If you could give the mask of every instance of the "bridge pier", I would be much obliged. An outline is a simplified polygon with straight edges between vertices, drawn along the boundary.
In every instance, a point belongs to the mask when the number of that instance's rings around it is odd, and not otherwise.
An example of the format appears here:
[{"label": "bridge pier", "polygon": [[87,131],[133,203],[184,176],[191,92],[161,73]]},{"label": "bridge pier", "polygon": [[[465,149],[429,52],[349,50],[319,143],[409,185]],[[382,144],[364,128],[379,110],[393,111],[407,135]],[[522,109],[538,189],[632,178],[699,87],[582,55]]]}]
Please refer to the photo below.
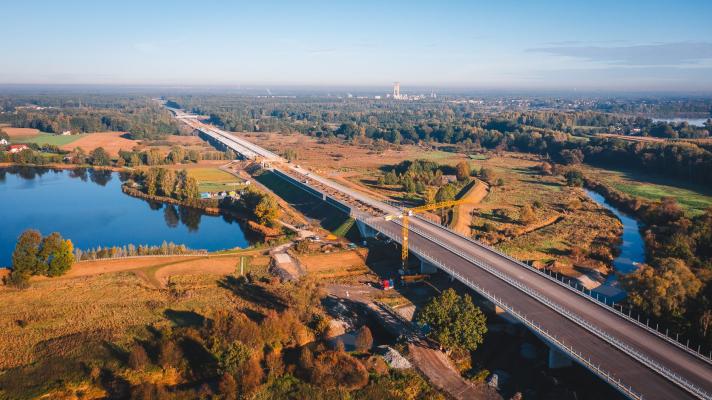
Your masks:
[{"label": "bridge pier", "polygon": [[361,236],[364,239],[376,237],[377,233],[379,232],[368,225],[359,220],[356,220],[356,225]]},{"label": "bridge pier", "polygon": [[548,368],[553,369],[564,368],[572,366],[572,359],[567,355],[559,350],[555,347],[549,345],[548,364]]},{"label": "bridge pier", "polygon": [[439,271],[438,270],[438,269],[434,264],[430,263],[423,259],[420,259],[420,273],[423,274],[433,274]]}]

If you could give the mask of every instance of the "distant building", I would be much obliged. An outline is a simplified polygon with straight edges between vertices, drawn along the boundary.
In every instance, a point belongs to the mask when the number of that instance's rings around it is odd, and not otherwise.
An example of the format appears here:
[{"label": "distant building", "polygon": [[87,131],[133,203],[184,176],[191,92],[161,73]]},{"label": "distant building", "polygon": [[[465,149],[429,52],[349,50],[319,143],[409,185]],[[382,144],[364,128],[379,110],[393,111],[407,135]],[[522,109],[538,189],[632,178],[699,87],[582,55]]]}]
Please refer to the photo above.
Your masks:
[{"label": "distant building", "polygon": [[400,83],[398,82],[394,82],[393,87],[393,93],[392,95],[394,99],[399,99],[401,98],[400,89]]},{"label": "distant building", "polygon": [[7,149],[9,153],[18,153],[21,151],[29,148],[30,147],[25,144],[16,144],[12,145],[9,145]]}]

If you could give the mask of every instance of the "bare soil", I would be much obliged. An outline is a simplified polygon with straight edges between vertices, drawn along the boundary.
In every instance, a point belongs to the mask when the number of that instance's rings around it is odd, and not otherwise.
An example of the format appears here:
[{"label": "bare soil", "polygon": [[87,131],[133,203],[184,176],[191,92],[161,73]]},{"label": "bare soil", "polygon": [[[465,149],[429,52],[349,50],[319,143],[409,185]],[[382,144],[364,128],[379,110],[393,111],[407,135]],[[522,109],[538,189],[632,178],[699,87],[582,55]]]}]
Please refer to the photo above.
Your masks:
[{"label": "bare soil", "polygon": [[19,128],[2,126],[0,129],[6,133],[12,138],[17,137],[29,137],[38,135],[41,132],[37,129],[31,128]]},{"label": "bare soil", "polygon": [[99,147],[103,148],[112,156],[117,156],[120,149],[121,150],[129,151],[139,144],[139,141],[128,139],[122,136],[126,134],[125,132],[99,132],[93,133],[60,147],[64,150],[71,150],[77,147],[83,148],[87,153]]}]

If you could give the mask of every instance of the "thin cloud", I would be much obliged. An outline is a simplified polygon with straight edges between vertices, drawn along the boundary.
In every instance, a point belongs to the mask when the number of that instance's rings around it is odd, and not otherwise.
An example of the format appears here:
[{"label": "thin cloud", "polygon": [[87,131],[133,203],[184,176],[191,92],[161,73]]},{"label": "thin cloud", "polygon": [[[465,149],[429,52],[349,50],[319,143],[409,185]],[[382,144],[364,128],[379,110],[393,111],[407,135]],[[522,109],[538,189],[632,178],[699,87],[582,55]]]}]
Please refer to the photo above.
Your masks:
[{"label": "thin cloud", "polygon": [[526,52],[540,53],[577,58],[589,61],[599,62],[617,65],[645,66],[676,65],[693,64],[706,59],[712,59],[712,43],[706,42],[678,42],[644,45],[618,46],[555,46],[527,49]]}]

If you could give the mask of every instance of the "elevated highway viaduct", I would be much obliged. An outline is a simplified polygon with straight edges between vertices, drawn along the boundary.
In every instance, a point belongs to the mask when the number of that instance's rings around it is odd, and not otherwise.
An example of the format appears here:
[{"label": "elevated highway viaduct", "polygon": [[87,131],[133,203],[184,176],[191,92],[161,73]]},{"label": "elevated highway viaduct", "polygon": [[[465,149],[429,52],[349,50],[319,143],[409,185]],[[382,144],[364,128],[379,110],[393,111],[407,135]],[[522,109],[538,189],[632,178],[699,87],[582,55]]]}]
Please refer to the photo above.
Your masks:
[{"label": "elevated highway viaduct", "polygon": [[[553,348],[585,367],[631,399],[712,399],[712,362],[709,357],[689,348],[623,313],[613,305],[593,297],[495,250],[424,219],[411,218],[409,239],[411,252],[424,262],[445,271],[501,308],[537,334]],[[363,234],[379,234],[401,243],[401,226],[397,220],[386,221],[382,216],[399,213],[399,209],[285,161],[281,157],[242,138],[190,118],[180,118],[187,124],[246,158],[269,162],[275,173],[291,183],[347,212],[356,219]]]}]

